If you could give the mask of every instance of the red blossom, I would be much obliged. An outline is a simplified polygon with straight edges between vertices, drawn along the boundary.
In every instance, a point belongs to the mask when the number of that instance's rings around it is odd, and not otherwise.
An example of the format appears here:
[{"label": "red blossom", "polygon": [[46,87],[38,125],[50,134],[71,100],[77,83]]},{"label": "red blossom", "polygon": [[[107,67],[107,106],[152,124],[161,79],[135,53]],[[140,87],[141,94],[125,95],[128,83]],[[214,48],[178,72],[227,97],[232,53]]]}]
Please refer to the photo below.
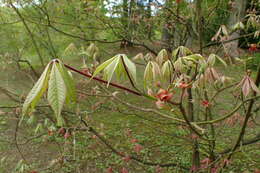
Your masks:
[{"label": "red blossom", "polygon": [[185,83],[186,82],[181,82],[178,87],[184,89],[189,87],[189,84]]},{"label": "red blossom", "polygon": [[181,1],[182,0],[176,0],[176,2],[178,5]]},{"label": "red blossom", "polygon": [[203,99],[202,104],[204,107],[209,107],[210,105],[209,101],[208,100],[204,100]]},{"label": "red blossom", "polygon": [[142,145],[138,144],[135,144],[134,149],[134,150],[136,153],[140,153],[143,148]]},{"label": "red blossom", "polygon": [[249,50],[250,52],[254,52],[258,50],[257,45],[258,44],[250,44]]},{"label": "red blossom", "polygon": [[156,97],[161,101],[168,101],[173,97],[173,93],[170,93],[169,91],[162,89],[160,89],[157,94]]}]

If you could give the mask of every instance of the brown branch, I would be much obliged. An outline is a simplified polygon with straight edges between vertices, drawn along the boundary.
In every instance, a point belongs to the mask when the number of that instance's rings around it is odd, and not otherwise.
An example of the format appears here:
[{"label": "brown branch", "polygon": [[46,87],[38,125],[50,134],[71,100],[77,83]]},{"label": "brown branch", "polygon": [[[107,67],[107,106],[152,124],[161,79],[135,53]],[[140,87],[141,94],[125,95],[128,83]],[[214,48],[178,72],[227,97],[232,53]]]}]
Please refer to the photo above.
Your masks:
[{"label": "brown branch", "polygon": [[43,58],[42,57],[40,51],[38,47],[35,39],[33,34],[30,29],[21,13],[19,11],[12,3],[11,1],[10,4],[13,9],[17,15],[18,15],[27,31],[31,38],[33,44],[39,57],[39,59],[41,63],[42,66],[44,66]]},{"label": "brown branch", "polygon": [[245,37],[249,37],[254,35],[256,33],[250,33],[248,34],[242,35],[238,37],[224,41],[222,41],[210,43],[204,46],[203,49],[209,47],[217,45],[231,42]]}]

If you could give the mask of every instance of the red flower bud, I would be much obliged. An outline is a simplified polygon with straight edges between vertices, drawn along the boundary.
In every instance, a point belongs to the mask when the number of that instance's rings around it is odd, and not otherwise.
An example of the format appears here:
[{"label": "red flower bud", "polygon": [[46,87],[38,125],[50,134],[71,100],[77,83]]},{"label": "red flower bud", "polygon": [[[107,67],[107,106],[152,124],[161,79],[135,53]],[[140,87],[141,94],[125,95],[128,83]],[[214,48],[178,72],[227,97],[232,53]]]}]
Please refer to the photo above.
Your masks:
[{"label": "red flower bud", "polygon": [[209,101],[205,100],[203,102],[202,100],[202,105],[205,107],[209,107],[210,105]]},{"label": "red flower bud", "polygon": [[156,97],[161,101],[168,101],[173,97],[173,93],[169,93],[167,90],[161,89],[160,89],[157,94]]}]

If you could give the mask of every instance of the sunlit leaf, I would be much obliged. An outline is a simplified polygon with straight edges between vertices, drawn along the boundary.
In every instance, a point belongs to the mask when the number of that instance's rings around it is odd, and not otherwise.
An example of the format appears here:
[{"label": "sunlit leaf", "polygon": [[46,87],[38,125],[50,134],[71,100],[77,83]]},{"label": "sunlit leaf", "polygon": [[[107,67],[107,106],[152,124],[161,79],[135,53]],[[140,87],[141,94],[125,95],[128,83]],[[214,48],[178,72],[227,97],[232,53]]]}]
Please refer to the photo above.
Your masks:
[{"label": "sunlit leaf", "polygon": [[156,62],[157,62],[159,66],[162,66],[163,62],[164,62],[169,59],[168,56],[168,54],[166,50],[164,49],[162,49],[158,54],[156,58]]},{"label": "sunlit leaf", "polygon": [[49,72],[50,72],[49,68],[50,66],[50,62],[46,67],[44,71],[39,79],[31,90],[27,96],[23,105],[22,113],[24,116],[27,112],[28,114],[29,109],[34,109],[35,106],[42,96],[45,91],[46,91],[48,84]]},{"label": "sunlit leaf", "polygon": [[97,67],[93,75],[93,77],[97,75],[97,74],[103,70],[113,61],[117,58],[116,56],[106,61]]},{"label": "sunlit leaf", "polygon": [[173,55],[174,60],[176,60],[180,57],[187,56],[192,54],[191,50],[183,46],[180,46],[172,52],[172,57]]},{"label": "sunlit leaf", "polygon": [[126,55],[121,55],[121,57],[122,57],[127,69],[127,70],[134,81],[136,82],[136,67],[134,63],[128,59]]},{"label": "sunlit leaf", "polygon": [[153,66],[151,61],[150,60],[146,66],[144,73],[144,87],[146,87],[147,83],[153,80],[153,71],[152,70]]},{"label": "sunlit leaf", "polygon": [[121,60],[119,56],[116,56],[114,60],[108,65],[106,67],[104,70],[106,80],[108,81],[108,84],[107,87],[112,79],[114,73],[117,67]]},{"label": "sunlit leaf", "polygon": [[61,116],[61,112],[66,96],[67,91],[66,86],[61,73],[58,68],[56,62],[54,62],[52,68],[49,81],[48,96],[48,100],[50,105],[54,111],[57,119],[57,122],[58,126],[62,126],[64,123],[63,119]]},{"label": "sunlit leaf", "polygon": [[69,104],[70,102],[70,104],[74,102],[76,102],[76,90],[74,81],[72,76],[70,72],[66,70],[61,62],[60,61],[57,65],[58,68],[61,73],[63,79],[65,83],[67,91],[66,99],[66,103]]},{"label": "sunlit leaf", "polygon": [[163,77],[167,80],[171,79],[171,78],[173,74],[173,68],[172,64],[170,60],[169,60],[165,62],[162,67],[162,73]]}]

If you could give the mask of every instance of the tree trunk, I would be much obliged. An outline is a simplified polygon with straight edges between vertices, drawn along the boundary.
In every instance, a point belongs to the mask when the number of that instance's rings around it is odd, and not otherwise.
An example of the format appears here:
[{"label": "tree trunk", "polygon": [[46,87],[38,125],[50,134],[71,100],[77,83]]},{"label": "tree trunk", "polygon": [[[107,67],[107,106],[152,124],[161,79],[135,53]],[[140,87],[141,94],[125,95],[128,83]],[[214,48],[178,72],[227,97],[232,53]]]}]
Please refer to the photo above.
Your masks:
[{"label": "tree trunk", "polygon": [[[163,45],[164,48],[170,51],[171,51],[173,45],[172,40],[172,32],[171,32],[172,30],[170,26],[171,26],[170,16],[171,18],[171,16],[167,10],[165,10],[165,21],[162,31],[162,38],[161,38]],[[172,6],[172,1],[170,0],[166,0],[165,5],[166,8],[171,8]]]},{"label": "tree trunk", "polygon": [[[240,21],[242,20],[245,15],[246,9],[246,5],[247,1],[245,0],[234,0],[231,5],[232,7],[230,11],[230,15],[228,25],[229,29],[230,28]],[[225,44],[226,52],[231,58],[237,57],[239,56],[238,45],[239,40],[236,40]],[[228,39],[232,39],[236,38],[240,36],[240,32],[238,30],[230,35]]]}]

